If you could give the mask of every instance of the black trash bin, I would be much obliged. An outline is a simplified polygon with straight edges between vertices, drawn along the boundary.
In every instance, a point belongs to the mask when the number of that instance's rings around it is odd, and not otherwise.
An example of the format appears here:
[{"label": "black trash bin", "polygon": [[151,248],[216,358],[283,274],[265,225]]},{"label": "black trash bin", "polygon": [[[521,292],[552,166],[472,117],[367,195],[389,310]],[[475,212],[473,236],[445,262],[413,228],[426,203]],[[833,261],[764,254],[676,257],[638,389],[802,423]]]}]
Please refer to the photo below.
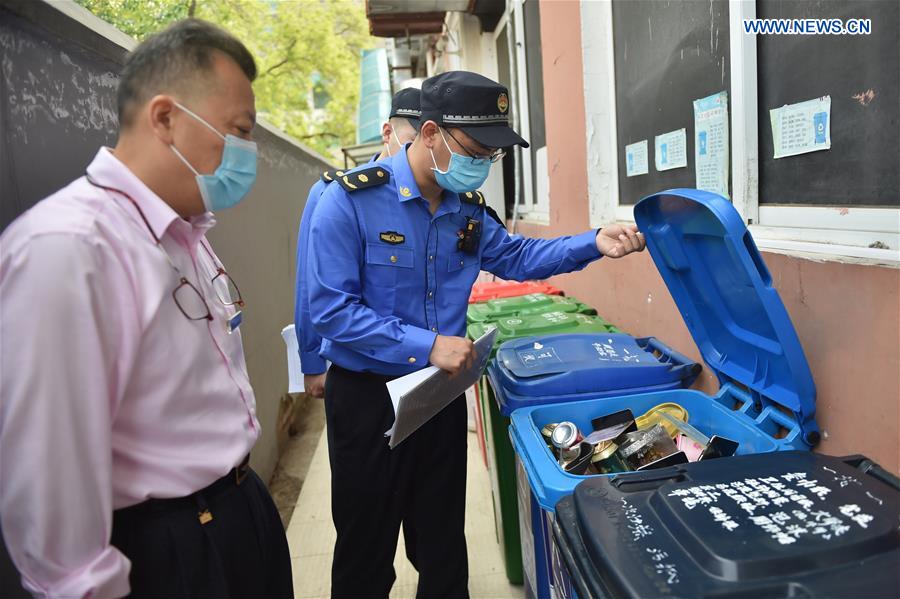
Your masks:
[{"label": "black trash bin", "polygon": [[704,461],[660,470],[588,479],[557,504],[553,531],[563,562],[554,572],[556,588],[584,599],[604,597],[805,598],[900,597],[900,480],[863,456],[837,458],[802,452],[738,456],[730,459]]}]

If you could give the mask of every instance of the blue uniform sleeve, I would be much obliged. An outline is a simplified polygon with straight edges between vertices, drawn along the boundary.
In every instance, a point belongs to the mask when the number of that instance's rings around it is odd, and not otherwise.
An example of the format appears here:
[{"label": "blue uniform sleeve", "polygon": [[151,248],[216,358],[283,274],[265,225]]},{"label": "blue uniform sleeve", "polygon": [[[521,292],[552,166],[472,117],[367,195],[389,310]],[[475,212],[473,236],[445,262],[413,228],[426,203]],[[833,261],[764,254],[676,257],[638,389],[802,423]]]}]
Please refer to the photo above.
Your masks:
[{"label": "blue uniform sleeve", "polygon": [[337,184],[327,187],[312,218],[311,233],[312,252],[310,257],[309,299],[312,321],[318,334],[336,343],[350,345],[359,353],[366,353],[383,362],[426,365],[436,336],[434,332],[405,323],[395,316],[380,314],[362,301],[362,275],[365,257],[356,214],[347,193]]},{"label": "blue uniform sleeve", "polygon": [[320,374],[326,372],[326,361],[319,355],[322,339],[315,330],[310,317],[308,287],[308,283],[310,275],[309,260],[310,252],[310,227],[313,213],[322,193],[326,187],[326,183],[320,179],[312,186],[303,211],[298,235],[297,248],[296,275],[295,316],[295,331],[298,341],[302,373],[311,375]]},{"label": "blue uniform sleeve", "polygon": [[600,253],[596,245],[597,230],[588,231],[581,234],[550,239],[533,239],[515,235],[510,236],[506,230],[491,218],[484,218],[482,242],[482,268],[502,278],[516,280],[543,279],[556,275],[580,270],[601,257]]}]

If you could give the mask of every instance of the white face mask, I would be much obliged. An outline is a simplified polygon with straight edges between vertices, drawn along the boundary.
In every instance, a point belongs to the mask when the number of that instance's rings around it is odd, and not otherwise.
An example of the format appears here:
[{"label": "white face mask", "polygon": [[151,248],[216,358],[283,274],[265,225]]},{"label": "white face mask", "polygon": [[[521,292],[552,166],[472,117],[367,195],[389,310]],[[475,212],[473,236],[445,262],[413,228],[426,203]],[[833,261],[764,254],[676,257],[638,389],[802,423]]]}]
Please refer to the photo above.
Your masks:
[{"label": "white face mask", "polygon": [[213,212],[234,206],[246,196],[255,182],[257,169],[257,143],[242,139],[230,134],[224,135],[204,119],[176,101],[175,105],[224,140],[223,154],[219,165],[213,174],[205,175],[198,172],[173,144],[169,147],[194,175],[206,210]]},{"label": "white face mask", "polygon": [[[396,134],[395,130],[392,127],[391,133],[392,139],[396,142],[398,150],[403,149],[403,144],[401,144],[399,139]],[[391,151],[390,140],[386,143],[385,143],[387,155],[390,157],[395,153]]]}]

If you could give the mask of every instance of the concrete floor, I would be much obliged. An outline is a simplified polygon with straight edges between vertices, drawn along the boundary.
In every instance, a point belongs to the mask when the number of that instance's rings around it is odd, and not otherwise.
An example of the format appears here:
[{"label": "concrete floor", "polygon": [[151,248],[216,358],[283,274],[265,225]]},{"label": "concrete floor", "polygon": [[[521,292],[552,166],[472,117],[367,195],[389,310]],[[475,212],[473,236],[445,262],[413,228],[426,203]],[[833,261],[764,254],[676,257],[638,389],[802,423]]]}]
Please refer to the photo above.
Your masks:
[{"label": "concrete floor", "polygon": [[279,511],[283,526],[287,529],[314,456],[325,425],[324,405],[322,400],[309,398],[301,393],[296,399],[293,421],[291,428],[292,435],[285,440],[278,463],[269,484],[269,489]]},{"label": "concrete floor", "polygon": [[[330,569],[335,533],[330,514],[330,476],[325,435],[321,434],[291,517],[287,532],[292,560],[295,596],[299,599],[328,597],[330,590]],[[470,578],[469,588],[472,599],[517,599],[525,596],[522,587],[510,585],[506,579],[499,546],[496,540],[489,477],[480,455],[475,434],[470,432],[468,447],[467,511],[466,532],[468,545]],[[415,598],[417,573],[406,559],[401,535],[395,560],[397,578],[391,595],[392,599]],[[302,459],[302,452],[297,451],[293,460]]]}]

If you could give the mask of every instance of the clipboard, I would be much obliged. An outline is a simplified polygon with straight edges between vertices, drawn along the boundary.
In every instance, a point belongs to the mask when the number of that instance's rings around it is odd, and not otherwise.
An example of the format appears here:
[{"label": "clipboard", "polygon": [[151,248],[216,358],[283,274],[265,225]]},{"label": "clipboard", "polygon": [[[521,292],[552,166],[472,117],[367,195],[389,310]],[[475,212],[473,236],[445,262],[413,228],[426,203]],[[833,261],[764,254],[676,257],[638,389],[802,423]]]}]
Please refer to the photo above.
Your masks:
[{"label": "clipboard", "polygon": [[384,434],[390,437],[389,445],[392,450],[478,381],[487,365],[497,332],[497,328],[492,328],[474,343],[476,355],[472,367],[461,371],[454,376],[439,368],[431,366],[387,383],[387,387],[393,403],[395,414],[394,425]]}]

